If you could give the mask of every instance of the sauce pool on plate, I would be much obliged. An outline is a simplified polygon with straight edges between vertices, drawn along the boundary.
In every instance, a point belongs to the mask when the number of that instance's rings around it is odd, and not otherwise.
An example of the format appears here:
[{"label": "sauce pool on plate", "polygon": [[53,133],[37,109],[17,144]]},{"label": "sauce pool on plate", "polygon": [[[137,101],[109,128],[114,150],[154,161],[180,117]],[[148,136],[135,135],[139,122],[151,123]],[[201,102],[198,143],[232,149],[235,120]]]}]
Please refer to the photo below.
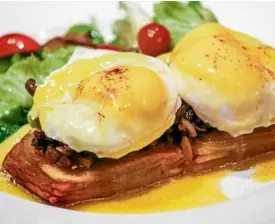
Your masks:
[{"label": "sauce pool on plate", "polygon": [[265,183],[270,181],[275,180],[275,160],[271,160],[271,161],[264,162],[255,166],[255,171],[252,176],[251,178],[256,182],[261,183]]}]

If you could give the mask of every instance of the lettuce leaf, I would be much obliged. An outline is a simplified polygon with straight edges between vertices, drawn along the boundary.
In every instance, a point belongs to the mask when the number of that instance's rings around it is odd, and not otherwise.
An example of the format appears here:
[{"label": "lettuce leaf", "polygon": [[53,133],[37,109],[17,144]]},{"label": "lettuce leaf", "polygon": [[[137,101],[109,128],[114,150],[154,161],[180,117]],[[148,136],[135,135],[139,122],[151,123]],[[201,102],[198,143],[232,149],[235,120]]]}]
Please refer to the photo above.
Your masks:
[{"label": "lettuce leaf", "polygon": [[[1,130],[6,133],[12,133],[12,130],[15,130],[14,126],[23,124],[27,122],[26,114],[32,105],[32,98],[25,89],[25,82],[30,78],[36,80],[37,84],[42,84],[44,80],[52,71],[61,67],[67,62],[73,52],[73,48],[61,48],[56,51],[52,52],[46,49],[41,52],[40,58],[36,56],[32,55],[13,64],[9,68],[5,73],[0,76],[0,94],[1,98],[0,105],[0,137],[1,135]],[[7,136],[4,133],[3,136]]]},{"label": "lettuce leaf", "polygon": [[21,60],[22,60],[28,56],[29,56],[29,53],[23,54],[16,53],[9,57],[1,58],[0,61],[0,75],[6,74],[5,73],[9,68],[11,65]]},{"label": "lettuce leaf", "polygon": [[21,125],[15,124],[10,124],[0,121],[0,142],[1,142],[7,138],[7,137],[11,135],[19,129]]},{"label": "lettuce leaf", "polygon": [[4,74],[8,69],[10,67],[11,63],[9,59],[7,58],[3,58],[1,59],[0,60],[0,75]]},{"label": "lettuce leaf", "polygon": [[135,47],[137,47],[137,35],[141,27],[145,25],[146,24],[151,22],[151,18],[140,7],[134,3],[130,2],[119,2],[119,6],[121,10],[125,12],[125,17],[121,19],[115,21],[113,25],[113,34],[115,35],[115,39],[113,40],[111,44],[124,48]]},{"label": "lettuce leaf", "polygon": [[183,3],[184,2],[170,1],[164,1],[154,5],[154,10],[155,14],[154,21],[163,25],[168,28],[171,34],[172,41],[171,42],[171,48],[173,48],[185,34],[194,28],[202,24],[212,22],[218,22],[214,14],[208,9],[204,7],[201,3],[196,1]]}]

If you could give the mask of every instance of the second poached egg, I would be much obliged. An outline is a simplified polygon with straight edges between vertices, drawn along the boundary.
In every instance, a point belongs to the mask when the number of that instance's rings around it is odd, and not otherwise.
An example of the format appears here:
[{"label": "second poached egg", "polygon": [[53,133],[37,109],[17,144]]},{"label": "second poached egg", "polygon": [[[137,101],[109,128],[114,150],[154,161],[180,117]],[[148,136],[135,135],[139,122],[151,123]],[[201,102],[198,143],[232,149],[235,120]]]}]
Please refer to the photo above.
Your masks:
[{"label": "second poached egg", "polygon": [[192,106],[196,113],[203,121],[220,130],[225,131],[234,136],[238,136],[247,133],[251,133],[255,127],[266,127],[275,123],[275,50],[248,35],[231,30],[217,23],[211,23],[199,26],[185,35],[172,52],[169,59],[171,63],[170,67],[173,73],[176,77],[179,92],[181,96],[186,102]]}]

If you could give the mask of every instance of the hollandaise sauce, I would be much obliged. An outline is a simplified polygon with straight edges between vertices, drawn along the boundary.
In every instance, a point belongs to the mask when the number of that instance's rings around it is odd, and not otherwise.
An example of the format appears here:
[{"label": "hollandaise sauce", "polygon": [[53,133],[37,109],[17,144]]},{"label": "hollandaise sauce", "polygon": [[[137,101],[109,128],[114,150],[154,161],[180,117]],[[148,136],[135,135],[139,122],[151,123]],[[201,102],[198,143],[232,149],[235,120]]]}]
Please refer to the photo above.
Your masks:
[{"label": "hollandaise sauce", "polygon": [[107,202],[96,203],[88,205],[80,205],[73,208],[80,211],[104,213],[146,213],[161,212],[181,210],[205,206],[226,201],[228,198],[221,192],[220,181],[229,172],[225,171],[219,171],[221,172],[212,173],[205,175],[194,177],[187,177],[177,180],[172,181],[169,183],[141,195],[129,198]]},{"label": "hollandaise sauce", "polygon": [[255,171],[252,176],[252,179],[256,182],[264,183],[267,182],[275,180],[275,160],[270,160],[272,161],[269,161],[259,164],[255,166]]}]

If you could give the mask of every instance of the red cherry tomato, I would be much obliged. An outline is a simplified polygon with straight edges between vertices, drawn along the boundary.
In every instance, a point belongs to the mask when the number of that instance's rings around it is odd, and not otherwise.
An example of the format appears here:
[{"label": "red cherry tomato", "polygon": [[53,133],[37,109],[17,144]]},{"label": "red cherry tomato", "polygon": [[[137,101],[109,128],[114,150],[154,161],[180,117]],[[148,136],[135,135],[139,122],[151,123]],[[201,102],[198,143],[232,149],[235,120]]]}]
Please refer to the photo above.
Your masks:
[{"label": "red cherry tomato", "polygon": [[170,34],[168,30],[163,26],[159,24],[155,23],[151,23],[142,27],[138,34],[138,41],[139,47],[142,53],[152,56],[157,56],[164,53],[168,51],[171,40]]},{"label": "red cherry tomato", "polygon": [[21,34],[15,33],[10,33],[12,34],[3,35],[5,36],[0,37],[0,57],[4,57],[9,56],[15,53],[22,53],[33,52],[37,51],[41,49],[41,47],[36,41],[31,38]]},{"label": "red cherry tomato", "polygon": [[112,45],[106,44],[99,44],[101,45],[96,45],[96,47],[94,48],[99,49],[109,50],[118,51],[124,51],[124,50],[118,47]]}]

